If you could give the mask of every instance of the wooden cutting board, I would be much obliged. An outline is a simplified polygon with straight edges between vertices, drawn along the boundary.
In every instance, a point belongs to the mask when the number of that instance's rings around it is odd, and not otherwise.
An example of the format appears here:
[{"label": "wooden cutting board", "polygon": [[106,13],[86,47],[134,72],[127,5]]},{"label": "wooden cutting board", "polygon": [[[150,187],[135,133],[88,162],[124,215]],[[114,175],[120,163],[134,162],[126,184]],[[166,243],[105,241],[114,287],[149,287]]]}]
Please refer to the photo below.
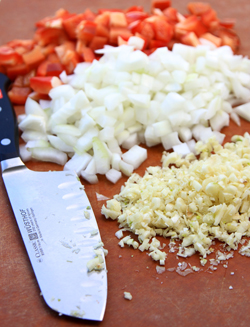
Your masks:
[{"label": "wooden cutting board", "polygon": [[[134,326],[249,326],[250,313],[249,309],[250,293],[250,258],[243,257],[236,252],[233,259],[228,260],[228,269],[220,265],[216,272],[207,272],[205,267],[202,272],[191,274],[185,277],[179,275],[175,272],[166,271],[162,274],[157,274],[156,269],[157,264],[145,253],[129,248],[120,248],[115,233],[118,229],[117,221],[106,220],[100,213],[104,201],[97,201],[96,192],[111,198],[120,191],[121,186],[127,180],[124,176],[115,186],[104,178],[100,178],[100,182],[96,185],[89,185],[85,182],[86,191],[94,209],[104,243],[109,252],[107,257],[108,277],[108,298],[106,311],[104,319],[101,323],[85,321],[58,315],[47,307],[42,298],[26,252],[1,179],[0,186],[0,325],[4,327],[11,326],[34,326],[59,327],[80,325],[85,326],[101,326],[105,327]],[[15,38],[27,39],[32,37],[35,29],[34,23],[43,17],[52,15],[60,8],[65,8],[72,12],[80,13],[89,8],[95,11],[99,8],[126,8],[132,5],[142,5],[148,12],[150,8],[150,1],[142,0],[121,2],[113,0],[94,0],[90,1],[64,0],[59,1],[53,0],[1,0],[0,5],[0,45]],[[220,18],[232,17],[237,19],[236,30],[240,37],[242,43],[240,53],[244,55],[250,55],[249,24],[250,4],[248,0],[235,0],[219,1],[208,1],[217,12]],[[149,165],[159,165],[163,149],[161,146],[148,149],[148,159],[137,171],[141,176]],[[250,124],[242,120],[241,128],[231,121],[229,128],[222,130],[227,134],[226,141],[234,134],[242,134],[246,131],[250,131]],[[28,168],[39,171],[46,171],[51,169],[60,170],[59,166],[52,164],[36,162],[29,162]],[[169,253],[165,268],[177,267],[178,262],[185,261]],[[172,3],[181,13],[186,13],[187,0],[177,0]],[[194,265],[200,266],[198,254],[187,261]],[[134,300],[128,301],[123,298],[123,291],[131,292]],[[16,113],[21,113],[24,109],[19,107]],[[234,286],[230,291],[229,286]]]}]

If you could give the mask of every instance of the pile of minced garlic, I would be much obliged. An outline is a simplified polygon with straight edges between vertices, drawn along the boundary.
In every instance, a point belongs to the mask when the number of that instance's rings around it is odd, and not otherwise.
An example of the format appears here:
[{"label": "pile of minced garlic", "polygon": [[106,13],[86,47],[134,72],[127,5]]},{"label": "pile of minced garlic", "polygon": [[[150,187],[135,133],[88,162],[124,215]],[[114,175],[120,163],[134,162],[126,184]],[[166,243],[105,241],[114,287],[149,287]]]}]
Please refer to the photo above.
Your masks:
[{"label": "pile of minced garlic", "polygon": [[[189,154],[184,158],[174,152],[170,153],[164,152],[162,158],[162,166],[148,167],[143,178],[134,172],[121,189],[120,194],[116,195],[102,207],[102,212],[106,217],[118,220],[120,229],[116,234],[120,239],[119,243],[122,247],[126,244],[143,251],[149,249],[149,254],[154,260],[159,261],[161,265],[165,264],[166,254],[161,243],[156,237],[158,235],[181,241],[177,255],[184,257],[192,256],[197,251],[203,259],[214,250],[211,247],[213,240],[217,239],[225,243],[228,249],[236,250],[243,236],[250,236],[250,135],[245,132],[244,137],[236,135],[231,141],[222,146],[213,137],[205,144],[200,141],[196,143],[196,153],[199,158],[193,154]],[[130,231],[138,236],[138,242],[129,236],[123,237],[123,231]],[[246,256],[249,251],[250,243],[246,248]]]}]

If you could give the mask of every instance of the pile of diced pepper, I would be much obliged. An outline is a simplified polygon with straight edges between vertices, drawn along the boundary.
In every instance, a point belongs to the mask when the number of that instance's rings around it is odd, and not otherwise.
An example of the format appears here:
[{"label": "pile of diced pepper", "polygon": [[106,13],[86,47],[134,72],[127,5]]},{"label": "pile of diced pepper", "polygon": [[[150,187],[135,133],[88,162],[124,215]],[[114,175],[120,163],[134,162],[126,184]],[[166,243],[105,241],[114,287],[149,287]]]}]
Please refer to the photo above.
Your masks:
[{"label": "pile of diced pepper", "polygon": [[30,94],[35,99],[46,99],[55,79],[64,71],[68,74],[72,74],[77,64],[81,62],[91,62],[100,58],[94,51],[102,48],[106,45],[118,46],[126,43],[131,36],[137,36],[144,40],[143,51],[149,55],[160,47],[167,47],[171,50],[174,43],[180,43],[192,46],[200,45],[200,38],[207,40],[217,47],[227,45],[231,47],[234,52],[238,50],[240,43],[239,38],[233,29],[235,23],[234,19],[219,20],[216,12],[208,3],[198,2],[190,2],[187,7],[190,14],[183,15],[171,6],[171,0],[151,0],[151,13],[146,13],[141,6],[133,6],[125,10],[113,9],[100,9],[95,13],[88,9],[79,14],[71,13],[64,9],[59,9],[53,17],[45,17],[36,23],[36,30],[32,40],[13,40],[4,45],[0,46],[0,71],[6,74],[13,82],[8,93],[12,104],[23,105]]}]

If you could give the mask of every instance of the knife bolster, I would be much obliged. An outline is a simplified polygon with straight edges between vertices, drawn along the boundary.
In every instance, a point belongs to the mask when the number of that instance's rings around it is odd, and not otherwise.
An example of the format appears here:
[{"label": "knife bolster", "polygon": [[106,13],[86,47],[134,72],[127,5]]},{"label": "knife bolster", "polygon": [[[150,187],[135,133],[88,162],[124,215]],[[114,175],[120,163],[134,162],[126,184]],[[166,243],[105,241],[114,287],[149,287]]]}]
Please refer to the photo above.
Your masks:
[{"label": "knife bolster", "polygon": [[20,158],[21,157],[16,157],[14,158],[13,158],[1,161],[1,167],[2,173],[3,173],[11,169],[16,168],[23,167],[27,168],[26,167]]}]

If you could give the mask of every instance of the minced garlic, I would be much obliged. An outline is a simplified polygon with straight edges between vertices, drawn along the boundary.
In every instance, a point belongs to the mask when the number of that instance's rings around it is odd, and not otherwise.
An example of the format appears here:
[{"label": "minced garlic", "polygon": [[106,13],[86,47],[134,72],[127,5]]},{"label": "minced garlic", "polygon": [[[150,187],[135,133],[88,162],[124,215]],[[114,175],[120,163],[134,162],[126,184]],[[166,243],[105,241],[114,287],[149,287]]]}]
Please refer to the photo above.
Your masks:
[{"label": "minced garlic", "polygon": [[[164,262],[167,254],[162,250],[160,243],[154,236],[159,235],[181,240],[178,255],[186,257],[198,252],[204,259],[210,252],[213,239],[217,239],[227,244],[230,249],[237,249],[239,243],[243,236],[250,236],[250,135],[246,132],[244,136],[234,136],[231,142],[221,146],[213,137],[206,143],[196,142],[196,151],[200,158],[198,160],[193,154],[189,154],[184,158],[177,154],[164,152],[162,158],[162,167],[148,167],[145,174],[142,178],[137,174],[133,174],[122,187],[120,194],[114,196],[114,199],[107,201],[107,207],[102,206],[102,213],[108,218],[117,219],[120,227],[130,231],[137,235],[140,244],[138,248],[142,251],[149,250],[149,254],[154,260]],[[133,245],[133,241],[129,239],[122,239],[121,246],[125,244]]]},{"label": "minced garlic", "polygon": [[124,292],[124,298],[128,300],[132,300],[132,296],[130,292]]}]

